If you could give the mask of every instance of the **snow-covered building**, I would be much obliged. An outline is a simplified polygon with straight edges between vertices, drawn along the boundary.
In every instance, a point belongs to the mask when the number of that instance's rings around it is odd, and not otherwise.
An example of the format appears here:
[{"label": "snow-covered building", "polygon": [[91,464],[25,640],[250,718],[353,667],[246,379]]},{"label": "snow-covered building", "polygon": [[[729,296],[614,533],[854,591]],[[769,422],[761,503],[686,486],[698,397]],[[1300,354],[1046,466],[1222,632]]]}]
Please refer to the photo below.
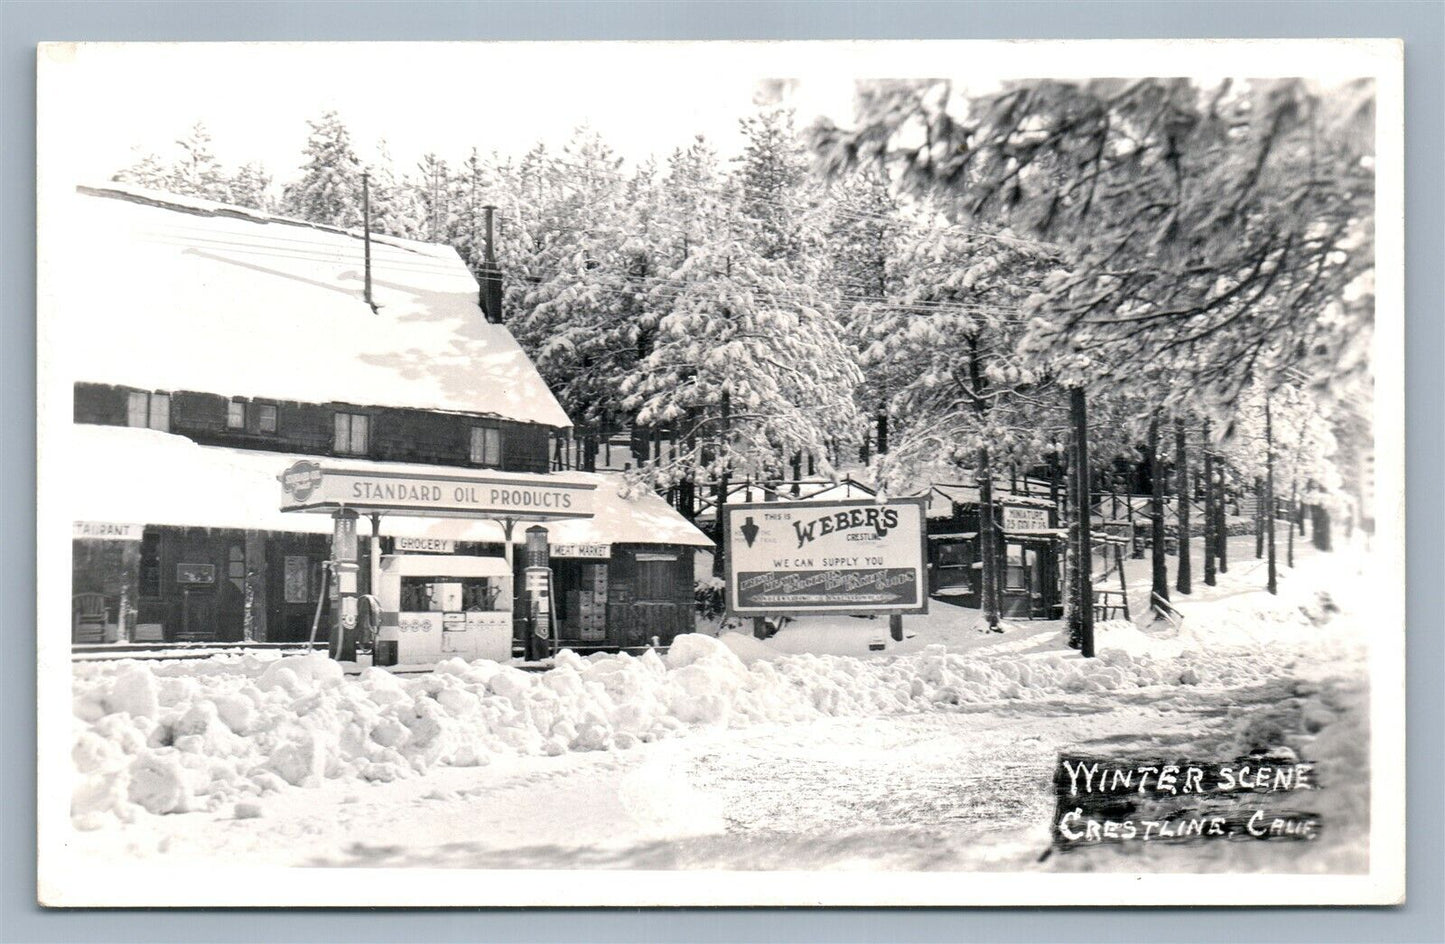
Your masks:
[{"label": "snow-covered building", "polygon": [[[1057,619],[1062,609],[1060,570],[1064,532],[1058,527],[1058,511],[1053,502],[1045,498],[1000,490],[994,496],[998,534],[997,556],[1000,579],[999,595],[1003,617],[1018,619]],[[934,483],[924,492],[928,509],[929,594],[961,606],[980,607],[982,599],[982,556],[979,535],[980,509],[977,485]]]},{"label": "snow-covered building", "polygon": [[[379,477],[427,474],[515,487],[589,490],[590,516],[548,522],[560,636],[565,643],[612,648],[644,645],[693,627],[693,549],[711,546],[706,537],[652,492],[631,493],[620,476],[553,470],[553,444],[572,424],[499,316],[485,316],[476,280],[452,248],[374,235],[367,267],[361,235],[243,209],[115,185],[82,188],[46,223],[65,230],[74,278],[56,286],[45,330],[65,332],[51,341],[75,395],[71,455],[87,457],[69,489],[74,510],[74,640],[304,642],[318,610],[333,524],[328,516],[282,512],[281,474],[300,459],[337,462]],[[375,518],[380,553],[501,554],[507,539],[500,521],[482,517],[426,517],[401,509]],[[368,530],[361,529],[362,560],[370,553]]]}]

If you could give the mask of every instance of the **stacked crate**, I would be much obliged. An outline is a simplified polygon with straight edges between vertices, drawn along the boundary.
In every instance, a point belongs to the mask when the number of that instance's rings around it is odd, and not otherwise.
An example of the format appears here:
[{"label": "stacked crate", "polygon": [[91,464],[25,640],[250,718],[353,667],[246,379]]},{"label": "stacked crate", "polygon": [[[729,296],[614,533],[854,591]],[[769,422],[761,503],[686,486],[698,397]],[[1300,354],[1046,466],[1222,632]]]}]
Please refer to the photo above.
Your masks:
[{"label": "stacked crate", "polygon": [[580,630],[580,636],[583,641],[600,642],[606,639],[607,570],[607,564],[593,564],[583,566],[582,586],[577,595],[577,618]]}]

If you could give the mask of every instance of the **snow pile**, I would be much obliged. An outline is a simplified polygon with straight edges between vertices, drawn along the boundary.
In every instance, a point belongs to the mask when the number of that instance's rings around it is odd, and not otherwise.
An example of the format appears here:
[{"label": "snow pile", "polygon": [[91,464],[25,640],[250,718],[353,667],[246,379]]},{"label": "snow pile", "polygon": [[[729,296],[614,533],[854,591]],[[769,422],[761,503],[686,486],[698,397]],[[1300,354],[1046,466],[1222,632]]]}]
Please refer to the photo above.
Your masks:
[{"label": "snow pile", "polygon": [[1271,666],[1246,652],[1202,654],[1192,649],[1164,658],[1109,646],[1112,625],[1105,633],[1098,660],[1061,652],[982,658],[931,645],[919,654],[887,659],[782,654],[746,635],[679,635],[666,657],[561,653],[553,670],[534,674],[491,662],[443,661],[432,674],[404,678],[372,667],[351,678],[322,653],[267,659],[250,656],[185,661],[80,663],[75,666],[73,760],[78,779],[71,807],[76,824],[89,829],[145,812],[227,811],[238,818],[262,815],[256,800],[270,793],[338,778],[385,782],[415,776],[439,765],[484,765],[494,756],[628,748],[698,727],[803,721],[829,716],[875,716],[1160,685],[1233,686],[1264,679]]}]

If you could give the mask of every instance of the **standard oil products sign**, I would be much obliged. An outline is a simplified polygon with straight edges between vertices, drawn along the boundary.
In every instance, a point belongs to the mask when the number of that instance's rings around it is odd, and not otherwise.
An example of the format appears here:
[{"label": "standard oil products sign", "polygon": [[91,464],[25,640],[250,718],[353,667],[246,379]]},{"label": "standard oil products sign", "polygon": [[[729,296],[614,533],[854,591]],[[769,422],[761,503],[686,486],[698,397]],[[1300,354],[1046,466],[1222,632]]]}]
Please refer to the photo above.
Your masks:
[{"label": "standard oil products sign", "polygon": [[326,511],[342,508],[441,515],[529,519],[587,518],[593,515],[592,493],[596,485],[536,476],[534,480],[485,476],[449,476],[328,467],[303,459],[279,475],[283,489],[282,511]]},{"label": "standard oil products sign", "polygon": [[911,498],[888,501],[753,503],[728,506],[725,517],[730,614],[746,616],[786,613],[927,613],[924,499]]}]

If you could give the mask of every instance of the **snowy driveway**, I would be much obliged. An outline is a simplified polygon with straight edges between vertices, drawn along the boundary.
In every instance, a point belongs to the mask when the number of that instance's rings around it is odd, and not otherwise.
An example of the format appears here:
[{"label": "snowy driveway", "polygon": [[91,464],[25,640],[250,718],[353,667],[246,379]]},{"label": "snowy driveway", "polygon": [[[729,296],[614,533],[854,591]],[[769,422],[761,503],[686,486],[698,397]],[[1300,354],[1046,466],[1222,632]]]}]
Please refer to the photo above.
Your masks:
[{"label": "snowy driveway", "polygon": [[1329,827],[1306,858],[1277,844],[1221,844],[1163,864],[1188,870],[1357,870],[1368,818],[1368,717],[1357,620],[1330,617],[1358,612],[1363,575],[1323,566],[1282,598],[1237,593],[1227,584],[1189,604],[1187,632],[1105,623],[1098,661],[1059,650],[1056,630],[1019,628],[1002,635],[949,630],[949,647],[922,638],[923,650],[875,658],[782,655],[746,637],[682,637],[668,657],[568,659],[539,676],[484,663],[450,665],[409,681],[373,671],[349,682],[325,659],[77,667],[77,789],[70,851],[83,862],[127,868],[195,864],[526,869],[866,869],[933,870],[1130,869],[1144,857],[1171,858],[1170,848],[1091,850],[1038,859],[1048,847],[1053,765],[1065,749],[1147,756],[1233,757],[1259,746],[1286,745],[1319,764],[1327,788],[1316,799]]},{"label": "snowy driveway", "polygon": [[202,813],[148,819],[148,829],[118,846],[96,834],[76,834],[76,852],[176,863],[189,859],[276,865],[547,869],[1030,869],[1047,846],[1052,799],[1048,788],[1058,750],[1083,744],[1145,750],[1151,745],[1178,745],[1219,727],[1226,712],[1209,704],[1273,701],[1280,692],[1275,686],[1256,686],[1211,699],[1165,687],[1091,697],[1071,696],[979,710],[951,709],[917,715],[838,719],[707,732],[621,751],[518,759],[488,767],[433,770],[426,778],[385,784],[330,783],[270,799],[264,818],[242,820]]}]

